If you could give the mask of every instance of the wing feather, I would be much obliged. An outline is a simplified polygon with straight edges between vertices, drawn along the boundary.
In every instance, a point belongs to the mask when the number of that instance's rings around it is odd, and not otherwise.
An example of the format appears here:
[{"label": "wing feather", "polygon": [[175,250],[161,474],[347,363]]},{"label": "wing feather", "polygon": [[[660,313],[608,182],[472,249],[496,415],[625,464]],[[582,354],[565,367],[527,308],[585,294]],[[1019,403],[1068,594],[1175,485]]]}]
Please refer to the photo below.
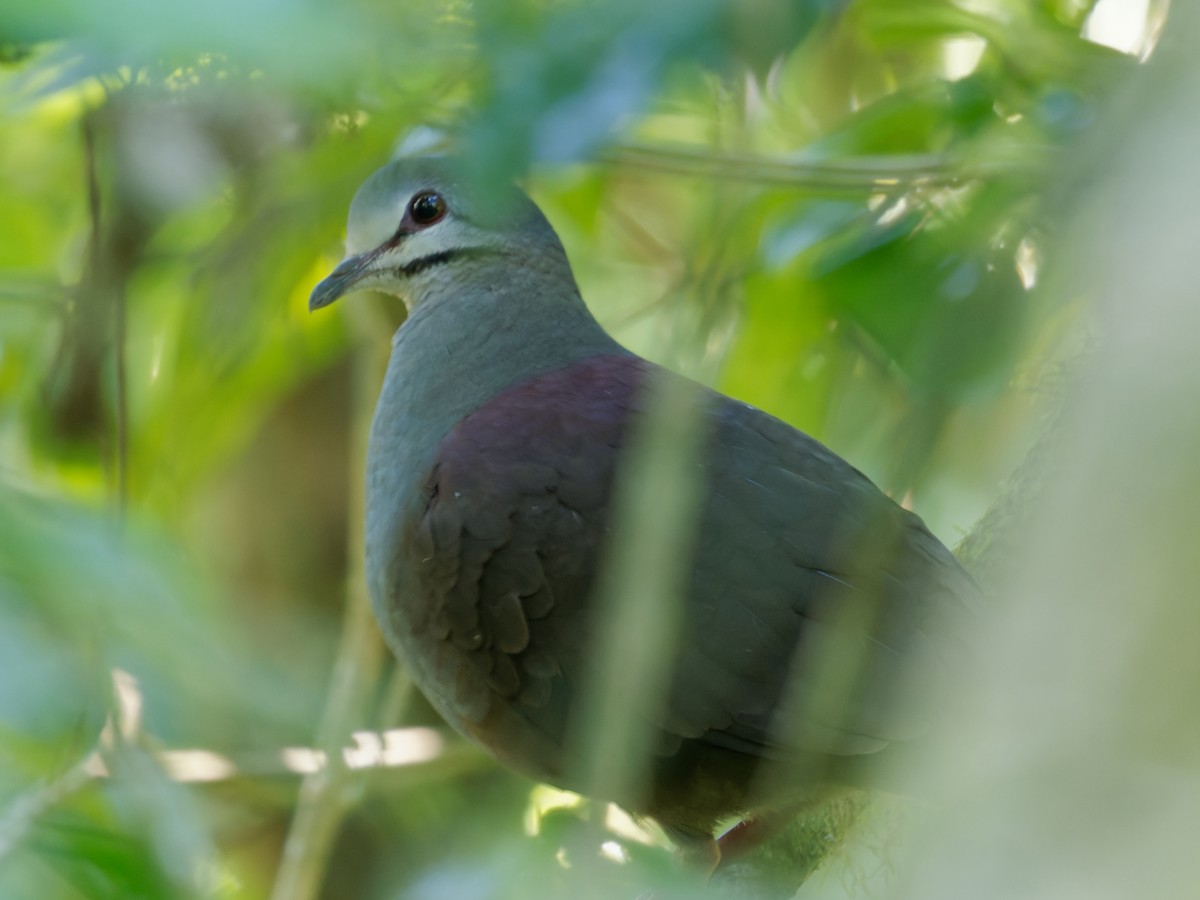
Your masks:
[{"label": "wing feather", "polygon": [[[974,590],[971,581],[916,517],[893,504],[861,474],[811,438],[751,407],[697,388],[697,400],[708,420],[703,508],[673,684],[660,720],[664,753],[691,739],[757,756],[780,756],[797,749],[856,755],[917,735],[924,726],[922,715],[897,713],[903,661],[912,653],[930,654],[924,627],[941,609],[961,605],[960,593]],[[570,698],[581,679],[594,626],[588,604],[609,529],[608,503],[628,427],[645,410],[641,387],[652,366],[631,356],[601,357],[509,390],[461,423],[443,442],[427,483],[430,500],[413,529],[410,549],[422,597],[439,629],[438,671],[461,709],[481,720],[498,704],[515,711],[530,728],[561,743]],[[778,728],[781,709],[789,720],[786,729]]]}]

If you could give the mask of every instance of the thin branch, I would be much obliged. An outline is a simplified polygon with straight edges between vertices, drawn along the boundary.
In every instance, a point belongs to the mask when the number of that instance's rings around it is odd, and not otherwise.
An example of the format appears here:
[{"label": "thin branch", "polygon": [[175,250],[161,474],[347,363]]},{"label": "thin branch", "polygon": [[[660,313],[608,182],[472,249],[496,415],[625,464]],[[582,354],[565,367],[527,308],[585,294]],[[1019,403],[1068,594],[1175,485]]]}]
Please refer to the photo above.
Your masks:
[{"label": "thin branch", "polygon": [[123,279],[115,286],[114,309],[114,344],[116,411],[116,482],[118,513],[123,519],[127,508],[129,495],[128,468],[128,416],[126,356],[126,293]]},{"label": "thin branch", "polygon": [[613,147],[603,154],[602,161],[612,166],[683,175],[752,182],[834,192],[886,192],[917,185],[934,186],[951,186],[982,178],[1021,174],[1030,170],[1030,163],[1007,160],[1002,162],[963,164],[948,156],[936,154],[873,156],[813,163],[679,146],[674,147],[628,144]]},{"label": "thin branch", "polygon": [[85,759],[70,768],[52,781],[38,784],[17,796],[0,817],[0,861],[13,852],[22,842],[37,820],[45,813],[82,788],[92,777]]},{"label": "thin branch", "polygon": [[116,497],[118,517],[123,519],[128,505],[128,420],[126,352],[126,297],[124,276],[110,279],[111,273],[104,257],[102,202],[97,163],[97,144],[94,112],[89,111],[80,118],[84,148],[85,181],[90,229],[88,241],[89,260],[88,275],[93,281],[93,287],[110,284],[113,293],[115,386],[115,465]]}]

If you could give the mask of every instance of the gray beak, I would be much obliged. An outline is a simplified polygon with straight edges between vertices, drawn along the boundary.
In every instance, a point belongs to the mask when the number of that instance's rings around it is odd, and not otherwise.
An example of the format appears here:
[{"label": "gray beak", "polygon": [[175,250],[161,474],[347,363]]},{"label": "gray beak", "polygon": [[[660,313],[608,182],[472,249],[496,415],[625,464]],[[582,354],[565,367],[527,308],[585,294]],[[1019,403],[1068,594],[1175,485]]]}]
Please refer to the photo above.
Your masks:
[{"label": "gray beak", "polygon": [[324,279],[314,288],[310,296],[308,306],[311,312],[329,305],[351,290],[356,283],[369,272],[371,263],[375,256],[373,252],[350,257],[344,260]]}]

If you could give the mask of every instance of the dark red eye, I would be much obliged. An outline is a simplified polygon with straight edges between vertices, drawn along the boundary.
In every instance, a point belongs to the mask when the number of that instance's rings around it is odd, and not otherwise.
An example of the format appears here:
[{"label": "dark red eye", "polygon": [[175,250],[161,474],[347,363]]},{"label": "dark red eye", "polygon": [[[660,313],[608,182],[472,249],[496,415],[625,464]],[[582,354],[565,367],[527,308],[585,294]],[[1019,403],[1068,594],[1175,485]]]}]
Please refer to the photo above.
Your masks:
[{"label": "dark red eye", "polygon": [[448,208],[445,201],[439,193],[428,191],[415,195],[409,204],[409,213],[415,223],[424,226],[430,225],[443,218]]}]

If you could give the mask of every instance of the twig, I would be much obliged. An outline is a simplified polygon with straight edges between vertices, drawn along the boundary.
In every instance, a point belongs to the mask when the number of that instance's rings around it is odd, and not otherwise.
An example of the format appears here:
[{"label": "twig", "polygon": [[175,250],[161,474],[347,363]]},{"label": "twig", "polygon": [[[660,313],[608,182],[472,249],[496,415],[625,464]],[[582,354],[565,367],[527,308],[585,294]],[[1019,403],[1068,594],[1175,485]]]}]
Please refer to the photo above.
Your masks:
[{"label": "twig", "polygon": [[39,817],[85,785],[92,777],[87,768],[87,759],[76,764],[54,780],[36,785],[16,797],[0,819],[0,861],[12,852],[21,842]]},{"label": "twig", "polygon": [[683,175],[755,182],[823,191],[890,191],[919,184],[930,186],[950,186],[981,178],[1021,174],[1030,168],[1029,164],[1010,161],[964,165],[947,156],[934,154],[875,156],[811,163],[745,154],[696,149],[684,146],[675,147],[629,144],[613,147],[603,154],[602,161],[610,165]]},{"label": "twig", "polygon": [[122,277],[115,286],[114,309],[114,338],[116,425],[116,485],[119,516],[123,519],[127,508],[129,496],[128,471],[128,416],[126,356],[126,298],[125,283]]},{"label": "twig", "polygon": [[88,111],[80,119],[84,149],[85,184],[90,228],[88,242],[89,262],[88,273],[95,287],[102,285],[110,286],[113,292],[115,385],[115,472],[117,513],[119,519],[123,519],[128,505],[128,422],[126,348],[126,298],[124,273],[114,279],[104,257],[105,252],[103,234],[102,202],[97,163],[95,112]]}]

